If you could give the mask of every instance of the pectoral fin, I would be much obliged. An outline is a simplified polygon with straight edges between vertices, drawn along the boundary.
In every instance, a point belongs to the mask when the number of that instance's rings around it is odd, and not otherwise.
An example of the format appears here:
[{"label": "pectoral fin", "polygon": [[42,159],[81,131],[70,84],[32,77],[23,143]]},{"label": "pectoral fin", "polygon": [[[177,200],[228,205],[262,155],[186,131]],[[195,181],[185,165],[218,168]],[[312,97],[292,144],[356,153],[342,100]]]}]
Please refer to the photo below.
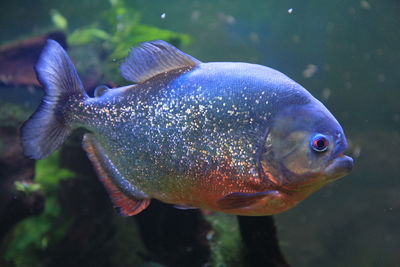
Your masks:
[{"label": "pectoral fin", "polygon": [[217,205],[222,209],[240,209],[249,207],[256,204],[257,202],[270,195],[274,195],[278,193],[277,191],[267,191],[263,192],[253,193],[248,193],[236,192],[229,194],[222,198],[218,200],[217,201]]},{"label": "pectoral fin", "polygon": [[86,134],[83,139],[83,147],[92,163],[99,178],[105,187],[115,207],[122,216],[130,216],[135,215],[144,210],[150,204],[150,200],[148,196],[134,188],[126,179],[124,179],[104,152],[102,148],[91,134]]}]

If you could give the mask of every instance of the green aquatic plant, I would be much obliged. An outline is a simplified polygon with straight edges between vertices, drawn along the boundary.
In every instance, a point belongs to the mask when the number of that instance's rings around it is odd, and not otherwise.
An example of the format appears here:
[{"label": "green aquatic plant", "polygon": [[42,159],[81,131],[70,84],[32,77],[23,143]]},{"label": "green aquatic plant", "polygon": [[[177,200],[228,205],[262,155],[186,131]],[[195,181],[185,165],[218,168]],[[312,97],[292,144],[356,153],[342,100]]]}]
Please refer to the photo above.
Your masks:
[{"label": "green aquatic plant", "polygon": [[91,26],[86,26],[75,30],[70,36],[69,34],[68,41],[69,43],[75,45],[84,45],[97,40],[107,41],[111,39],[111,35],[105,31],[101,29]]},{"label": "green aquatic plant", "polygon": [[36,174],[35,183],[31,184],[20,182],[15,182],[16,190],[28,193],[41,189],[46,199],[46,204],[44,212],[40,215],[36,217],[31,217],[24,220],[19,223],[12,234],[12,239],[5,254],[5,259],[12,262],[16,266],[40,266],[37,256],[37,252],[45,250],[50,243],[54,244],[65,236],[74,219],[70,218],[66,220],[60,217],[61,211],[58,195],[60,188],[60,181],[72,178],[76,175],[70,170],[59,168],[59,151],[55,151],[50,157],[36,162]]},{"label": "green aquatic plant", "polygon": [[23,181],[15,181],[14,183],[16,190],[24,193],[28,195],[41,189],[41,185],[36,183],[30,183]]},{"label": "green aquatic plant", "polygon": [[20,105],[0,100],[0,126],[9,127],[16,127],[20,126],[21,123],[29,117],[29,112],[25,108]]},{"label": "green aquatic plant", "polygon": [[[189,35],[175,32],[166,29],[162,29],[141,23],[141,16],[139,11],[135,10],[132,1],[120,0],[110,0],[109,2],[111,7],[100,16],[99,20],[90,25],[80,27],[71,32],[68,36],[68,43],[72,46],[78,46],[91,45],[91,47],[99,46],[103,50],[102,52],[105,56],[106,60],[102,66],[103,72],[109,74],[107,79],[112,79],[114,82],[119,83],[123,82],[118,70],[119,64],[116,64],[127,56],[131,47],[141,42],[157,39],[161,39],[169,42],[177,46],[190,44],[191,38]],[[54,17],[63,17],[58,13],[53,13],[52,17],[55,26],[58,27],[65,24],[56,21],[63,21]]]},{"label": "green aquatic plant", "polygon": [[112,33],[111,41],[113,45],[113,52],[109,55],[113,58],[120,59],[125,57],[128,53],[130,47],[138,43],[154,39],[161,39],[170,42],[175,45],[186,45],[190,43],[191,39],[188,35],[158,28],[153,26],[147,25],[141,23],[141,16],[139,12],[134,9],[131,2],[124,0],[109,0],[112,8],[106,12],[105,16],[111,29]]},{"label": "green aquatic plant", "polygon": [[53,23],[55,27],[64,30],[66,30],[68,26],[68,22],[67,20],[58,10],[52,9],[50,12],[51,18]]},{"label": "green aquatic plant", "polygon": [[208,233],[207,238],[209,240],[211,248],[211,256],[212,266],[220,267],[231,266],[243,266],[242,257],[241,250],[242,252],[241,239],[238,223],[236,216],[220,213],[214,213],[211,215],[205,217],[211,224],[213,230]]}]

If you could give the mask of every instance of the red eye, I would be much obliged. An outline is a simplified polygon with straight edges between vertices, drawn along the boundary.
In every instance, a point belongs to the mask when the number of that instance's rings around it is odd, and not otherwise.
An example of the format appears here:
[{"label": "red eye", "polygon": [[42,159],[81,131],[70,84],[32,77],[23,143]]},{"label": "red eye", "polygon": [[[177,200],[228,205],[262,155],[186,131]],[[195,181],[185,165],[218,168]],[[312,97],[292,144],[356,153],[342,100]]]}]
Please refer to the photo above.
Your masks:
[{"label": "red eye", "polygon": [[326,150],[328,146],[328,141],[326,137],[320,134],[316,134],[312,139],[311,145],[312,145],[313,150],[315,150],[317,152],[322,152],[326,151]]}]

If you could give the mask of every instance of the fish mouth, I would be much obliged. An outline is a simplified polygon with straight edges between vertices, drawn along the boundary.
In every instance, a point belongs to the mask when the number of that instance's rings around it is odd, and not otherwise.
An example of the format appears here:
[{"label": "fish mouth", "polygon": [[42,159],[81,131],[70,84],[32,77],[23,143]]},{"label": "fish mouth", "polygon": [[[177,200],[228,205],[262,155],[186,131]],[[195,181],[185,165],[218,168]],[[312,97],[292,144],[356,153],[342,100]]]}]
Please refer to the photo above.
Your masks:
[{"label": "fish mouth", "polygon": [[352,170],[353,166],[353,160],[351,157],[344,155],[339,155],[331,161],[325,169],[324,172],[328,180],[335,180],[340,178],[346,175]]}]

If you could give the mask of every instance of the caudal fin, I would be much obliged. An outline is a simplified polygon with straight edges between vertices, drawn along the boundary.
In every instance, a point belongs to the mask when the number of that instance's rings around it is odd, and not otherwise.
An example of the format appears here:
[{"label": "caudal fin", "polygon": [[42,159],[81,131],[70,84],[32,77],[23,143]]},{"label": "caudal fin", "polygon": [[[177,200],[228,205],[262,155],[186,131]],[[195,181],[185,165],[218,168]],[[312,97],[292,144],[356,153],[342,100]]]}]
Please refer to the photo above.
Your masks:
[{"label": "caudal fin", "polygon": [[31,158],[38,159],[44,158],[53,152],[58,146],[62,144],[71,132],[72,128],[71,122],[65,117],[67,109],[65,105],[72,100],[82,101],[88,97],[76,72],[74,67],[65,51],[56,41],[48,40],[46,45],[42,52],[38,62],[35,67],[38,79],[44,88],[45,94],[40,105],[32,116],[23,125],[21,131],[21,137],[25,155]]}]

